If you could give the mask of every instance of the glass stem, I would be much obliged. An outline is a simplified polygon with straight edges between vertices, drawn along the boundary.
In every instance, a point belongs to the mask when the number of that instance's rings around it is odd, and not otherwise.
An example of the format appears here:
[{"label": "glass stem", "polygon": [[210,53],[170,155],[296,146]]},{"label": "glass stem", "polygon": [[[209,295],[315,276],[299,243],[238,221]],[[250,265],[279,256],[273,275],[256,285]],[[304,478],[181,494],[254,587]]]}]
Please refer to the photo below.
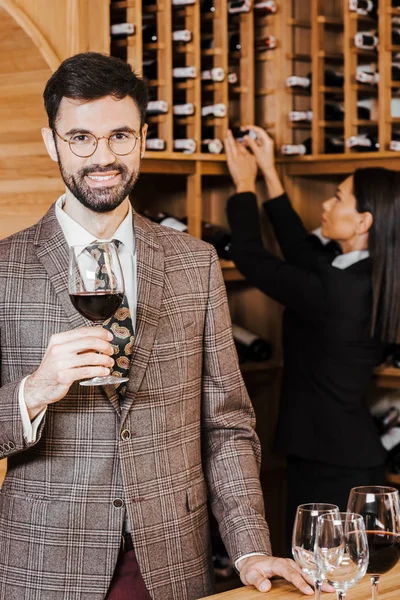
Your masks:
[{"label": "glass stem", "polygon": [[336,595],[336,600],[345,600],[346,596],[346,591],[341,590],[337,590]]},{"label": "glass stem", "polygon": [[372,600],[378,600],[378,592],[379,576],[378,576],[375,575],[370,577],[372,589]]},{"label": "glass stem", "polygon": [[323,580],[317,579],[314,583],[315,589],[315,593],[314,600],[320,600],[321,596],[321,595]]}]

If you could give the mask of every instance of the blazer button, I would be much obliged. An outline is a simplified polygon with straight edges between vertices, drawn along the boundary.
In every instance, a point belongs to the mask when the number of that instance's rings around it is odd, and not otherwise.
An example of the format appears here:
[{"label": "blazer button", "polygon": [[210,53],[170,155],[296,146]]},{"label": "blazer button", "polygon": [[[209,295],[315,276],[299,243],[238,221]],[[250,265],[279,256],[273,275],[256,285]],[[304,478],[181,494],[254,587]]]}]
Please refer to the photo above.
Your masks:
[{"label": "blazer button", "polygon": [[124,500],[120,498],[117,498],[113,500],[113,506],[116,508],[122,508],[124,505]]},{"label": "blazer button", "polygon": [[122,429],[121,436],[122,440],[126,441],[130,439],[131,439],[131,432],[129,430],[125,429],[123,431]]}]

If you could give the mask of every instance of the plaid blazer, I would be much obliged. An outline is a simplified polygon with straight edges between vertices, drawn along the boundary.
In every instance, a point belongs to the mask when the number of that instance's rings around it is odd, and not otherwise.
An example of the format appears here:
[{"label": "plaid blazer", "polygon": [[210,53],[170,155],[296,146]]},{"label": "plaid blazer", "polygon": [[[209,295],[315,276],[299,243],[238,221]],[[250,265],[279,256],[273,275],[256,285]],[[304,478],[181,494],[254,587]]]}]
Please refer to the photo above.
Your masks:
[{"label": "plaid blazer", "polygon": [[[241,377],[232,337],[225,288],[215,250],[198,239],[149,222],[135,213],[134,221],[138,258],[138,296],[136,337],[124,407],[120,409],[114,386],[86,388],[74,383],[63,400],[49,406],[33,445],[24,441],[18,404],[18,388],[23,377],[37,369],[52,334],[89,324],[73,307],[69,299],[67,282],[68,248],[52,207],[38,224],[0,242],[0,334],[1,338],[0,455],[8,456],[8,470],[0,495],[0,599],[5,600],[103,600],[111,581],[121,541],[124,512],[128,511],[138,562],[151,596],[157,600],[191,600],[213,593],[207,498],[219,524],[221,534],[232,559],[251,551],[270,552],[268,529],[263,514],[263,501],[258,477],[260,450],[255,432],[253,411]],[[120,435],[126,429],[131,435]]]}]

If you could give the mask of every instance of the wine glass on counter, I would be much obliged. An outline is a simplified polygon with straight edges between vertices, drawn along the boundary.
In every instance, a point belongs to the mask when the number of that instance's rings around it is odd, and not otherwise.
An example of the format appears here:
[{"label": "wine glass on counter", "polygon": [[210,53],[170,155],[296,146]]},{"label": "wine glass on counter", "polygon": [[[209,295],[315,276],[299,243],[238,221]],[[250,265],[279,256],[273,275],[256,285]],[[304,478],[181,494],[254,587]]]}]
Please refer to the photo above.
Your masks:
[{"label": "wine glass on counter", "polygon": [[335,588],[337,600],[345,600],[347,590],[355,585],[366,573],[369,559],[368,542],[363,519],[361,515],[350,512],[342,512],[322,515],[318,518],[315,546],[315,562],[322,579]]},{"label": "wine glass on counter", "polygon": [[315,561],[314,551],[316,539],[317,527],[318,518],[322,515],[329,514],[339,514],[339,509],[337,505],[325,503],[309,503],[298,506],[295,519],[292,538],[292,553],[295,561],[301,568],[304,573],[311,577],[314,583],[315,593],[315,600],[320,600],[323,580],[320,571]]},{"label": "wine glass on counter", "polygon": [[364,519],[369,548],[369,563],[367,571],[370,576],[372,587],[372,600],[378,600],[378,587],[380,576],[394,567],[400,558],[400,518],[399,495],[397,488],[383,486],[363,486],[353,488],[350,492],[347,509],[362,515]]},{"label": "wine glass on counter", "polygon": [[[69,276],[68,285],[70,298],[73,305],[80,314],[97,325],[103,325],[106,320],[113,316],[121,304],[124,296],[124,280],[116,246],[114,242],[95,242],[86,246],[71,246],[69,258]],[[108,375],[85,380],[79,383],[84,386],[118,384],[130,380],[127,378]]]}]

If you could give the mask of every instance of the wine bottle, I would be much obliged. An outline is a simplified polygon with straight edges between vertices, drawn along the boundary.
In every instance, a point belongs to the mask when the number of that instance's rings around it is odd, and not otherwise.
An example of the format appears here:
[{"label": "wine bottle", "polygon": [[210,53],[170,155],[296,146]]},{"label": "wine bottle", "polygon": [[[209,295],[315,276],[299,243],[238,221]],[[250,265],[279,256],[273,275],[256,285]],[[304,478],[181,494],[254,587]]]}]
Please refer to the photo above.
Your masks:
[{"label": "wine bottle", "polygon": [[200,10],[202,13],[206,13],[211,12],[211,13],[215,12],[214,0],[201,0],[200,9]]},{"label": "wine bottle", "polygon": [[379,74],[376,68],[376,64],[374,63],[368,65],[358,65],[357,68],[355,77],[358,82],[365,83],[372,85],[378,84],[379,80]]},{"label": "wine bottle", "polygon": [[[389,147],[392,151],[400,152],[400,133],[396,132],[392,132],[391,139]],[[399,363],[398,365],[400,368],[400,361],[399,359]],[[400,352],[398,357],[400,360],[400,354]]]},{"label": "wine bottle", "polygon": [[212,116],[217,117],[219,118],[224,117],[227,115],[227,108],[225,104],[221,103],[211,105],[203,106],[201,110],[201,115],[204,117],[212,115]]},{"label": "wine bottle", "polygon": [[175,151],[182,152],[185,154],[192,154],[196,152],[197,144],[195,140],[191,138],[182,138],[178,139],[174,139],[173,143],[173,147]]},{"label": "wine bottle", "polygon": [[[324,106],[325,112],[325,121],[344,121],[344,108],[343,104],[335,102],[326,102]],[[371,117],[371,109],[365,105],[359,104],[357,106],[357,118],[361,120],[369,120]]]},{"label": "wine bottle", "polygon": [[230,0],[228,3],[228,13],[233,14],[247,12],[249,12],[251,7],[251,0]]},{"label": "wine bottle", "polygon": [[376,0],[349,0],[349,7],[350,11],[356,12],[358,14],[365,16],[369,16],[375,19],[377,18],[377,4],[378,4]]},{"label": "wine bottle", "polygon": [[392,35],[391,33],[392,43],[394,45],[400,45],[400,29],[398,28],[392,28]]},{"label": "wine bottle", "polygon": [[359,134],[361,135],[352,136],[346,140],[346,147],[353,148],[361,152],[373,152],[379,150],[379,143],[377,135],[373,134]]},{"label": "wine bottle", "polygon": [[391,68],[391,76],[393,81],[400,81],[400,63],[393,62]]},{"label": "wine bottle", "polygon": [[313,117],[313,113],[310,109],[306,111],[290,111],[289,114],[289,121],[294,122],[311,122]]},{"label": "wine bottle", "polygon": [[220,82],[224,80],[225,76],[225,72],[223,68],[218,67],[210,69],[201,71],[201,80],[205,81],[209,81]]},{"label": "wine bottle", "polygon": [[255,140],[257,139],[257,135],[255,131],[251,129],[247,129],[243,130],[241,128],[237,127],[232,127],[231,130],[233,137],[239,141],[242,141],[245,136],[249,136],[251,139]]},{"label": "wine bottle", "polygon": [[[281,147],[282,154],[287,155],[299,155],[312,154],[312,138],[308,138],[300,144],[286,144]],[[324,153],[331,154],[344,153],[344,138],[341,136],[325,136],[324,141]]]},{"label": "wine bottle", "polygon": [[228,83],[232,85],[237,84],[238,82],[238,77],[237,73],[233,72],[229,72],[231,73],[228,73]]},{"label": "wine bottle", "polygon": [[239,52],[241,51],[241,47],[240,36],[238,32],[234,32],[229,35],[228,41],[229,39],[228,44],[229,52]]},{"label": "wine bottle", "polygon": [[374,416],[374,422],[379,434],[382,435],[387,432],[398,423],[400,419],[400,415],[399,411],[395,406],[391,406],[383,415],[378,416]]},{"label": "wine bottle", "polygon": [[[202,239],[214,246],[219,256],[227,260],[231,260],[231,233],[224,228],[218,225],[202,221]],[[187,231],[187,218],[178,219],[166,213],[161,212],[153,216],[147,209],[142,212],[146,217],[162,225],[174,228],[179,231]]]},{"label": "wine bottle", "polygon": [[157,29],[156,25],[151,24],[144,24],[142,27],[142,39],[144,44],[152,43],[156,43],[158,40]]},{"label": "wine bottle", "polygon": [[172,0],[172,6],[175,7],[179,7],[188,5],[192,5],[196,3],[196,0]]},{"label": "wine bottle", "polygon": [[400,345],[394,345],[391,357],[391,361],[393,366],[397,368],[400,368]]},{"label": "wine bottle", "polygon": [[205,153],[218,154],[222,152],[224,148],[223,143],[219,138],[204,138],[206,139],[202,139],[201,146],[201,151]]},{"label": "wine bottle", "polygon": [[173,68],[172,70],[172,74],[173,78],[177,79],[181,79],[196,78],[197,74],[197,70],[195,66],[186,66],[188,67],[183,67]]},{"label": "wine bottle", "polygon": [[238,354],[239,362],[248,362],[246,361],[255,362],[266,361],[270,359],[272,355],[272,344],[253,333],[235,324],[232,324],[232,331],[233,337]]},{"label": "wine bottle", "polygon": [[146,150],[157,151],[161,151],[165,150],[166,143],[164,139],[158,137],[158,131],[157,127],[152,127],[148,129],[146,137]]},{"label": "wine bottle", "polygon": [[158,77],[158,72],[157,61],[155,60],[146,60],[148,61],[143,61],[142,65],[142,69],[143,77],[149,80],[156,80]]},{"label": "wine bottle", "polygon": [[149,101],[146,110],[146,114],[149,115],[154,115],[165,114],[168,112],[169,108],[168,104],[166,101],[160,100],[157,100],[153,101]]},{"label": "wine bottle", "polygon": [[135,31],[135,27],[133,23],[119,23],[117,24],[111,25],[110,32],[113,39],[121,38],[134,35]]},{"label": "wine bottle", "polygon": [[255,42],[255,46],[256,50],[260,51],[264,51],[268,50],[275,49],[277,45],[277,41],[275,36],[271,35],[269,35],[262,38],[256,39]]},{"label": "wine bottle", "polygon": [[192,34],[190,30],[186,29],[181,29],[183,30],[176,30],[172,32],[172,38],[174,42],[182,42],[186,43],[191,41],[192,37]]},{"label": "wine bottle", "polygon": [[[328,87],[343,87],[344,81],[344,76],[343,74],[332,69],[324,69],[324,85]],[[286,79],[286,87],[304,88],[311,91],[312,83],[312,73],[310,73],[305,77],[291,76]]]},{"label": "wine bottle", "polygon": [[186,103],[182,104],[175,104],[173,107],[173,114],[177,116],[189,116],[194,114],[195,112],[195,108],[193,103]]},{"label": "wine bottle", "polygon": [[275,0],[262,0],[260,1],[256,1],[254,4],[254,10],[259,14],[263,14],[270,15],[275,14],[277,10],[277,6]]},{"label": "wine bottle", "polygon": [[370,50],[374,50],[378,46],[379,40],[375,33],[377,32],[369,31],[371,32],[366,31],[362,31],[356,33],[354,40],[356,47],[360,49]]}]

